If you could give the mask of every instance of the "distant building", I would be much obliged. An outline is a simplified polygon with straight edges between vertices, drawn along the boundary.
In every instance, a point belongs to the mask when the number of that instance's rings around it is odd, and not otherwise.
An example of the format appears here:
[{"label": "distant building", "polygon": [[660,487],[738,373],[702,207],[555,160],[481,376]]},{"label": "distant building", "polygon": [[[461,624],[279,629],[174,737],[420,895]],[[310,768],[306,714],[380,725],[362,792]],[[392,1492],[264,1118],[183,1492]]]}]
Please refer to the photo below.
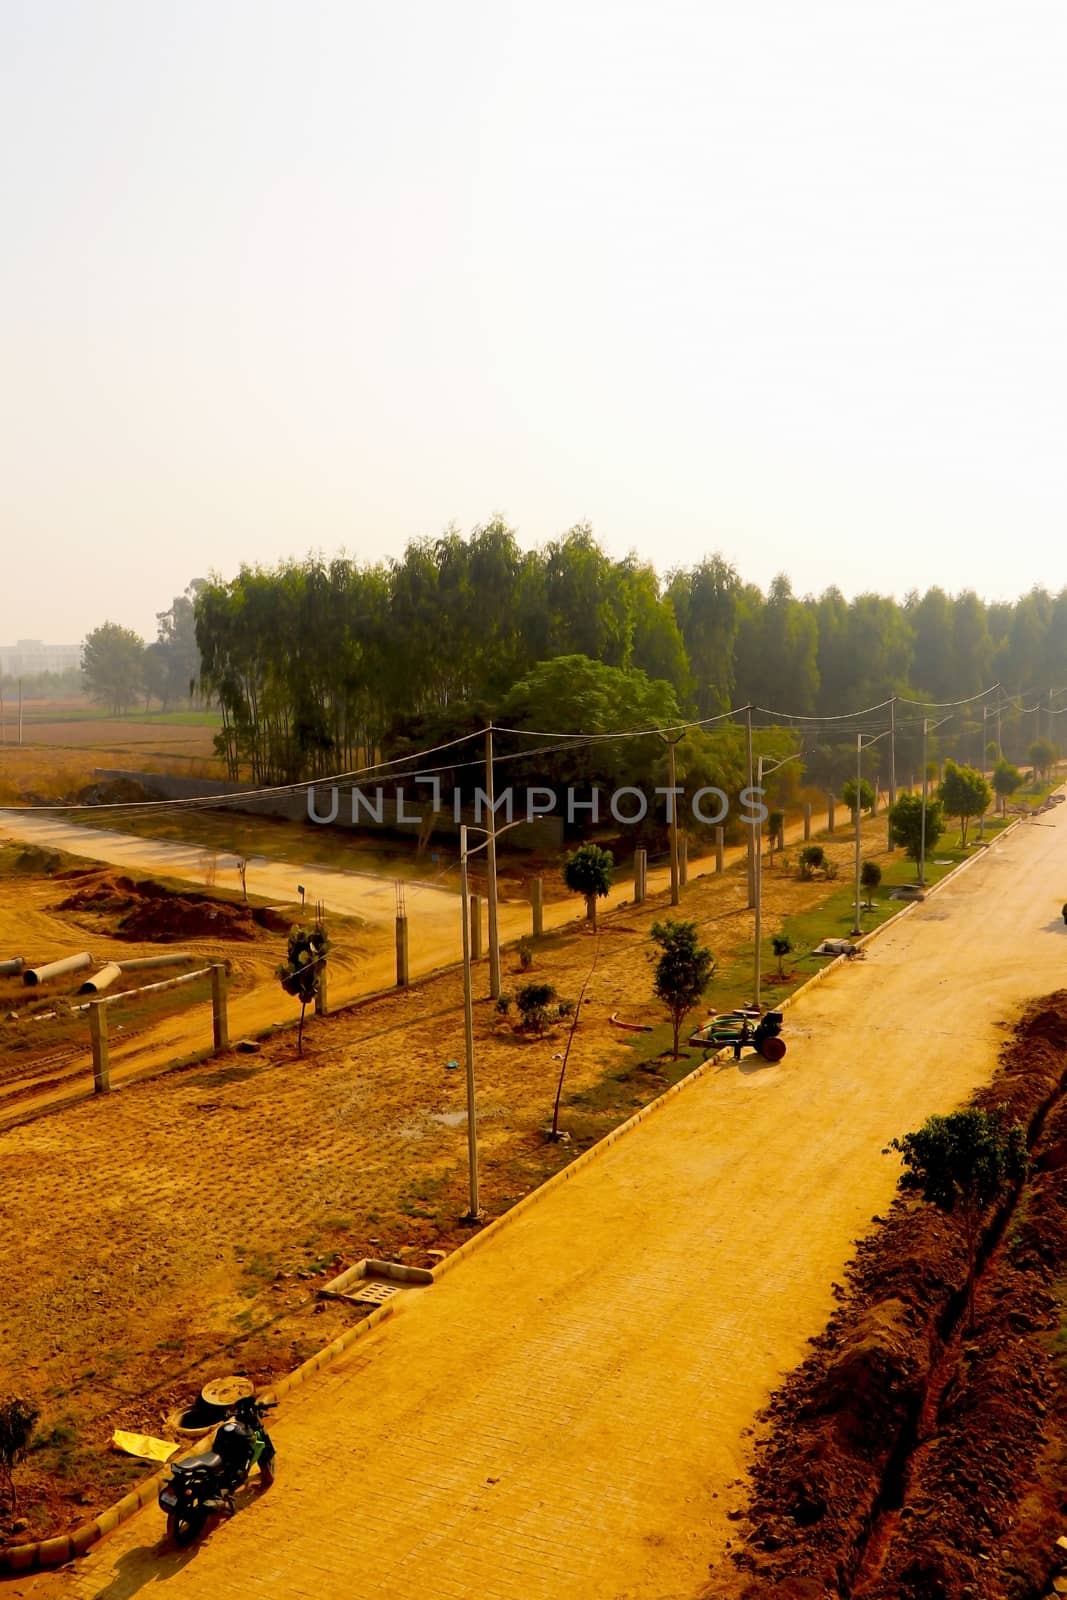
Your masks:
[{"label": "distant building", "polygon": [[81,645],[51,645],[39,640],[23,639],[17,641],[15,645],[0,645],[0,675],[28,677],[43,672],[60,672],[81,666]]}]

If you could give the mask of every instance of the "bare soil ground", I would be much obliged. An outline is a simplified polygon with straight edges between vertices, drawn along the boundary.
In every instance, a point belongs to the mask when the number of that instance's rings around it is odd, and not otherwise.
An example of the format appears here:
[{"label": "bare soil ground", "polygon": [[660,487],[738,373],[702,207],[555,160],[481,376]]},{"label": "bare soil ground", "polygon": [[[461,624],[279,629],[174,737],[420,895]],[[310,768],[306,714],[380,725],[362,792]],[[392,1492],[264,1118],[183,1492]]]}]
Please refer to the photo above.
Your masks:
[{"label": "bare soil ground", "polygon": [[[0,960],[21,954],[29,966],[88,950],[96,963],[164,953],[178,942],[207,966],[221,961],[227,967],[231,1009],[259,993],[279,997],[276,968],[285,957],[288,923],[299,914],[246,906],[233,899],[126,876],[37,846],[0,847]],[[87,1019],[78,990],[88,973],[84,970],[29,988],[19,976],[0,976],[0,1122],[6,1122],[88,1085],[90,1056]],[[209,986],[207,978],[176,993],[151,994],[131,1002],[117,1001],[110,1007],[113,1081],[191,1053],[184,1040],[210,1044]],[[347,919],[337,919],[339,945],[335,965],[339,985],[350,980],[375,943],[373,935]],[[114,988],[136,992],[181,970],[126,973]]]},{"label": "bare soil ground", "polygon": [[225,764],[215,755],[213,743],[214,730],[211,726],[69,715],[87,709],[88,701],[25,703],[22,746],[17,744],[17,717],[8,703],[5,727],[7,742],[0,746],[0,804],[25,803],[28,799],[51,800],[69,796],[92,781],[95,767],[172,772],[187,776],[217,777],[225,775]]},{"label": "bare soil ground", "polygon": [[983,1107],[1003,1103],[1030,1132],[1034,1162],[1030,1179],[988,1222],[972,1331],[965,1318],[965,1260],[960,1234],[950,1219],[914,1201],[899,1200],[858,1252],[836,1313],[809,1358],[772,1401],[744,1507],[737,1510],[739,1547],[705,1592],[707,1600],[814,1600],[830,1593],[854,1600],[1037,1600],[1053,1586],[1055,1539],[1067,1529],[1067,1334],[1064,1329],[1067,1282],[1067,992],[1034,1006],[1015,1029],[994,1083],[974,1098]]}]

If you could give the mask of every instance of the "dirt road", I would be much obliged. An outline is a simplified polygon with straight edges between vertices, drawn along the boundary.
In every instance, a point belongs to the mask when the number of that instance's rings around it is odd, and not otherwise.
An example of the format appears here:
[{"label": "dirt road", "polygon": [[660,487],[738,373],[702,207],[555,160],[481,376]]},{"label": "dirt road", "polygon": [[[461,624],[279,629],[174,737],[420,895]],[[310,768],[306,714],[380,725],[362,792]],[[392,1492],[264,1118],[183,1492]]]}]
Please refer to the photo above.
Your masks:
[{"label": "dirt road", "polygon": [[1067,825],[1022,826],[874,944],[868,961],[835,974],[790,1013],[789,1054],[779,1067],[731,1064],[708,1072],[428,1289],[407,1291],[397,1317],[291,1398],[278,1414],[279,1482],[213,1531],[192,1557],[160,1552],[161,1519],[154,1508],[129,1522],[65,1577],[17,1585],[35,1596],[47,1583],[82,1600],[123,1600],[162,1580],[173,1597],[195,1596],[423,1600],[659,1600],[692,1595],[730,1534],[731,1483],[744,1468],[755,1414],[834,1306],[832,1291],[856,1240],[893,1195],[897,1166],[879,1153],[888,1138],[951,1106],[992,1072],[1005,1019],[1026,996],[1062,985],[1067,933],[1058,911],[1067,877]]}]

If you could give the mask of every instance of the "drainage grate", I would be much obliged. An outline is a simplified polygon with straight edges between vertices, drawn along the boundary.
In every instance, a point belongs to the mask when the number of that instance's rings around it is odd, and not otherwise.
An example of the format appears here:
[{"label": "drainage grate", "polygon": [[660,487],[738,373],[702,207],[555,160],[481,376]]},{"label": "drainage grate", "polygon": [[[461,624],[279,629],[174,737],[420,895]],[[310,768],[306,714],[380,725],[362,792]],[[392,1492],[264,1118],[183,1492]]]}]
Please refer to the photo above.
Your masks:
[{"label": "drainage grate", "polygon": [[400,1291],[401,1285],[387,1282],[364,1280],[361,1284],[357,1292],[346,1296],[355,1303],[372,1305],[381,1304],[389,1298]]}]

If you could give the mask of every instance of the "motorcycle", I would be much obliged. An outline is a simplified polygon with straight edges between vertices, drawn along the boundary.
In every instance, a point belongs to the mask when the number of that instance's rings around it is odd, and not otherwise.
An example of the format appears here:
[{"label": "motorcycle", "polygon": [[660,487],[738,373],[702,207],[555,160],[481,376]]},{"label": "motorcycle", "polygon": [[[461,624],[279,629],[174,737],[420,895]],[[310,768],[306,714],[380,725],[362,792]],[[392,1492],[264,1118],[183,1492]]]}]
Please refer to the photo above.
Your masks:
[{"label": "motorcycle", "polygon": [[210,1450],[171,1464],[171,1476],[161,1486],[157,1502],[167,1517],[167,1535],[170,1542],[179,1547],[189,1545],[199,1536],[210,1516],[226,1508],[231,1515],[235,1513],[234,1494],[247,1480],[253,1467],[258,1465],[260,1481],[265,1488],[274,1482],[276,1451],[263,1422],[263,1413],[278,1404],[249,1396],[236,1402],[232,1417],[218,1427]]}]

